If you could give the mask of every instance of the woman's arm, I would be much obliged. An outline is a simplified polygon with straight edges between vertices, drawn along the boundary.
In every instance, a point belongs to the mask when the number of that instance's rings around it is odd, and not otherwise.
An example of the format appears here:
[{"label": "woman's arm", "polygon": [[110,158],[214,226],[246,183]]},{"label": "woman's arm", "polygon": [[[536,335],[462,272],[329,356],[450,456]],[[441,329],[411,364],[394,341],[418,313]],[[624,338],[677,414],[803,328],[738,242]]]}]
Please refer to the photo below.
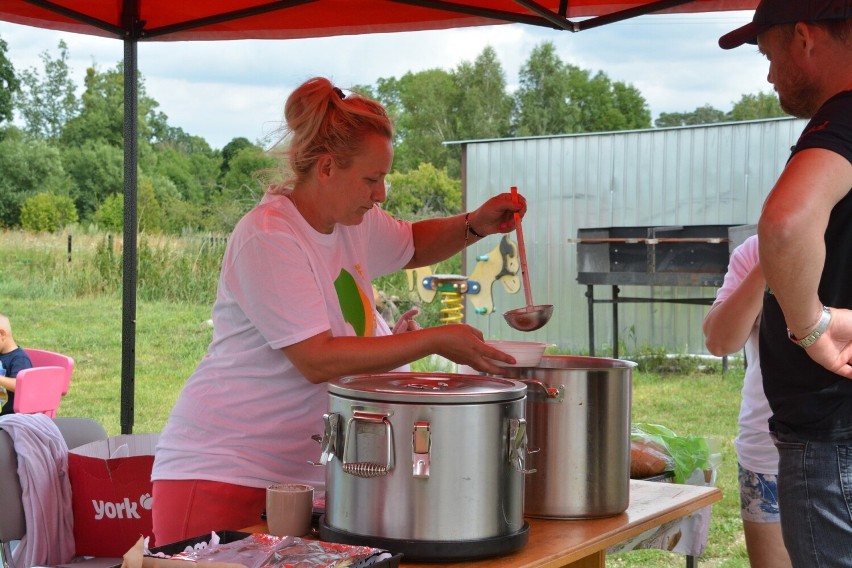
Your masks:
[{"label": "woman's arm", "polygon": [[504,370],[487,359],[495,359],[511,365],[515,362],[513,358],[483,342],[483,335],[479,330],[464,324],[451,324],[391,335],[375,337],[333,337],[330,332],[322,333],[295,344],[282,348],[283,352],[303,375],[314,384],[352,374],[387,372],[432,354],[437,354],[457,363],[467,365],[483,372],[499,374]]},{"label": "woman's arm", "polygon": [[444,218],[436,218],[415,222],[412,227],[415,251],[413,256],[405,268],[414,268],[431,265],[444,260],[459,252],[466,246],[480,240],[477,234],[483,237],[497,233],[507,233],[515,229],[514,214],[517,210],[523,217],[526,211],[526,200],[520,196],[520,208],[514,204],[510,193],[504,193],[491,198],[478,208],[468,213]]},{"label": "woman's arm", "polygon": [[722,356],[730,354],[742,349],[751,332],[761,311],[765,285],[765,281],[760,264],[756,264],[727,298],[713,306],[705,317],[703,324],[706,346],[713,355]]}]

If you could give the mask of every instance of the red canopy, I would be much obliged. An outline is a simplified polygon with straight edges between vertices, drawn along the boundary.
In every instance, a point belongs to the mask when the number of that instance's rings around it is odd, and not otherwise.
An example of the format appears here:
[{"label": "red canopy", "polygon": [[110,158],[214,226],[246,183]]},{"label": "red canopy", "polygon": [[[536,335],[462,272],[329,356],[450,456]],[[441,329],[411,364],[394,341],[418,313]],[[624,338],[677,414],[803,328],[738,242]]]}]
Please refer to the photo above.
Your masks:
[{"label": "red canopy", "polygon": [[658,0],[652,1],[606,0],[461,0],[454,2],[439,0],[74,0],[1,0],[0,19],[29,26],[126,39],[170,41],[177,40],[287,39],[341,35],[443,29],[514,22],[576,31],[648,13],[687,13],[755,9],[758,0]]}]

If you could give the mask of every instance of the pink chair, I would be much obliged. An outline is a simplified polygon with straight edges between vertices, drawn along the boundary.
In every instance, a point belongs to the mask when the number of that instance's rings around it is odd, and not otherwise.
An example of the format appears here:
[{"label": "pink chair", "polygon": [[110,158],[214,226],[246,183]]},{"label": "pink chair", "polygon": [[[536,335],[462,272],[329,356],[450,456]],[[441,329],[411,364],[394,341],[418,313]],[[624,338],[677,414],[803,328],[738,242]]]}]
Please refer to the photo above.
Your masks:
[{"label": "pink chair", "polygon": [[24,414],[30,414],[41,413],[54,419],[67,383],[67,372],[64,367],[54,366],[43,366],[22,370],[17,373],[15,387],[13,408],[15,413]]},{"label": "pink chair", "polygon": [[19,371],[17,375],[13,408],[15,413],[27,414],[42,413],[52,418],[55,417],[62,398],[69,390],[71,377],[74,367],[74,359],[62,354],[44,350],[24,348],[34,367]]},{"label": "pink chair", "polygon": [[75,363],[73,358],[62,354],[44,350],[28,348],[24,348],[32,363],[33,367],[38,367],[55,366],[62,367],[65,371],[66,377],[62,392],[62,396],[66,395],[70,387],[70,383]]}]

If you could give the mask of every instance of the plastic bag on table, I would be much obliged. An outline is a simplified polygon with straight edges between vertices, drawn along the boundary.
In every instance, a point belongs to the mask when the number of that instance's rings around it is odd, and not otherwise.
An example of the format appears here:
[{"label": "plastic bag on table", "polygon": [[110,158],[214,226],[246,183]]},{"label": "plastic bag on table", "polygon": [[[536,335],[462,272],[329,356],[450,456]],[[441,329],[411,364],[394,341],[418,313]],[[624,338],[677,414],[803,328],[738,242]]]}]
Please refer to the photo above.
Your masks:
[{"label": "plastic bag on table", "polygon": [[697,472],[702,472],[706,486],[715,483],[715,472],[721,462],[721,453],[718,440],[709,437],[697,436],[679,436],[667,427],[656,424],[634,424],[631,429],[631,476],[634,474],[634,460],[638,460],[636,466],[659,470],[639,476],[642,471],[637,471],[637,477],[644,477],[668,471],[674,472],[674,483],[692,482]]},{"label": "plastic bag on table", "polygon": [[173,555],[170,559],[188,560],[200,564],[211,562],[242,565],[248,568],[326,568],[344,566],[355,568],[365,567],[392,556],[389,552],[369,547],[339,544],[287,536],[281,537],[265,534],[253,533],[244,539],[222,544],[195,548]]}]

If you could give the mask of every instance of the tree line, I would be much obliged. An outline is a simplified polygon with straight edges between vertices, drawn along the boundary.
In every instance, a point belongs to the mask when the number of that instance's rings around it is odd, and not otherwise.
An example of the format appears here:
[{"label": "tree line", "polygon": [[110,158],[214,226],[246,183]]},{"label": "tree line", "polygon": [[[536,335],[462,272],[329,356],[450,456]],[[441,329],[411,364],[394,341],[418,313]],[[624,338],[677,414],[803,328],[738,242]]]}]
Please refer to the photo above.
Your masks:
[{"label": "tree line", "polygon": [[[744,94],[728,113],[705,105],[690,112],[661,114],[653,123],[647,102],[636,87],[560,60],[553,42],[544,42],[534,48],[519,71],[519,87],[512,93],[507,89],[505,73],[493,47],[487,47],[472,61],[464,61],[451,70],[433,69],[378,80],[374,85],[356,85],[352,89],[382,101],[395,120],[395,169],[387,178],[392,188],[385,206],[391,213],[413,219],[458,212],[461,207],[460,148],[445,141],[612,131],[784,116],[773,93]],[[67,45],[61,40],[55,53],[41,53],[42,66],[17,71],[8,57],[8,46],[0,36],[0,227],[52,232],[72,223],[120,232],[123,221],[123,64],[102,70],[96,63],[86,69],[82,91],[71,77]],[[280,171],[279,154],[243,137],[234,138],[220,150],[212,148],[206,140],[171,125],[155,99],[146,93],[144,75],[138,74],[139,161],[138,186],[139,229],[144,232],[178,234],[197,231],[227,233],[244,213],[253,207]]]}]

